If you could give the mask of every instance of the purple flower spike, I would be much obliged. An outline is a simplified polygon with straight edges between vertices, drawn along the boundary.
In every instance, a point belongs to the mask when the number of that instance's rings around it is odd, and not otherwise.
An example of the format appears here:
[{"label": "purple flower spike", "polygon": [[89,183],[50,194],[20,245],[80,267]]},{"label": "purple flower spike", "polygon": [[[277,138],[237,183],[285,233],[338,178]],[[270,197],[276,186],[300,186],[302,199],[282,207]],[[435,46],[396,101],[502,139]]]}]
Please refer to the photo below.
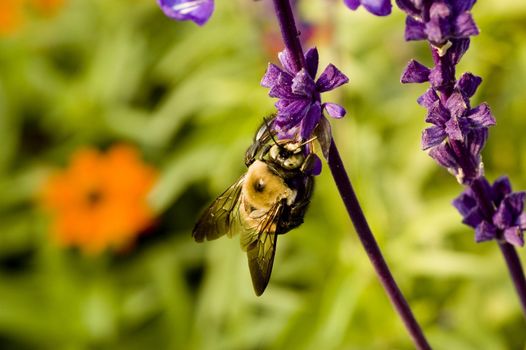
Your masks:
[{"label": "purple flower spike", "polygon": [[391,0],[344,0],[345,5],[351,9],[351,10],[355,10],[361,5],[368,11],[373,14],[379,16],[386,16],[390,14],[392,9]]},{"label": "purple flower spike", "polygon": [[[458,197],[453,202],[453,204],[464,218],[463,223],[476,229],[475,240],[479,242],[496,239],[502,242],[507,242],[513,245],[520,246],[524,246],[524,235],[523,233],[526,229],[526,213],[523,212],[524,208],[524,201],[526,198],[526,192],[512,192],[510,183],[507,177],[502,177],[496,180],[491,187],[484,177],[475,180],[471,187],[469,187]],[[491,203],[485,203],[486,208],[488,206],[497,208],[492,217],[488,217],[481,208],[480,198],[476,197],[472,187],[476,185],[482,189],[484,198],[490,199]]]},{"label": "purple flower spike", "polygon": [[274,124],[279,139],[298,139],[305,140],[310,138],[321,119],[324,110],[332,118],[342,118],[346,112],[342,106],[334,103],[321,103],[320,93],[332,90],[348,82],[348,78],[333,65],[329,64],[315,82],[315,78],[318,66],[318,53],[315,48],[308,50],[305,54],[305,64],[306,68],[294,73],[290,54],[285,50],[278,55],[282,68],[270,63],[261,83],[263,87],[271,88],[268,95],[279,99],[275,105],[278,111]]},{"label": "purple flower spike", "polygon": [[214,0],[158,0],[158,4],[166,16],[174,20],[182,21],[186,20],[190,20],[201,26],[206,23],[212,14],[214,9]]}]

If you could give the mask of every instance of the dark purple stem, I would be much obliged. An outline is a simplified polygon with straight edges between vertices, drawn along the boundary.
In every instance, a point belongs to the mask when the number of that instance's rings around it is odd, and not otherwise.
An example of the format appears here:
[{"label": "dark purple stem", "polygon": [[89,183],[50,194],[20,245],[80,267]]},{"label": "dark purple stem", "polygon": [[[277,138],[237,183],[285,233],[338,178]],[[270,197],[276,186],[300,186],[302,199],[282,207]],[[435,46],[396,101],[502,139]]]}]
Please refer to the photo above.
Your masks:
[{"label": "dark purple stem", "polygon": [[517,253],[515,249],[511,244],[507,243],[499,243],[499,246],[506,262],[508,267],[509,273],[512,279],[521,303],[522,309],[526,318],[526,281],[523,269],[519,258]]},{"label": "dark purple stem", "polygon": [[299,33],[295,24],[293,13],[289,0],[273,0],[275,10],[285,46],[293,59],[295,72],[299,72],[305,65],[305,60],[299,37]]},{"label": "dark purple stem", "polygon": [[347,174],[336,146],[332,139],[329,152],[328,164],[337,187],[358,235],[367,254],[376,271],[379,278],[390,299],[403,321],[413,340],[417,349],[431,349],[431,348],[424,335],[407,302],[394,279],[376,241],[364,215]]}]

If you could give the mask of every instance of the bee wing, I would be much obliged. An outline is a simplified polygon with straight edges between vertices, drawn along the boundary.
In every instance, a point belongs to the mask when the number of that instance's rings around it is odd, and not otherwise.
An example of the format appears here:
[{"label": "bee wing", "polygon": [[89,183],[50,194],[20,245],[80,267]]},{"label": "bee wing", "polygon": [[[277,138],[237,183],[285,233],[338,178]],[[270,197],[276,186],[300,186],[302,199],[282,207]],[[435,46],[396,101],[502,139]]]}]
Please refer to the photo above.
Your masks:
[{"label": "bee wing", "polygon": [[273,265],[277,241],[277,237],[276,230],[281,213],[283,209],[283,205],[281,201],[273,206],[266,215],[264,220],[255,228],[251,230],[244,230],[241,234],[241,240],[242,248],[247,251],[248,262],[254,289],[257,296],[260,296],[264,291],[269,281]]},{"label": "bee wing", "polygon": [[226,234],[231,237],[235,230],[234,227],[239,220],[238,205],[243,183],[245,178],[245,174],[231,186],[214,201],[204,212],[196,224],[193,230],[192,235],[197,242],[202,242],[206,237],[206,240],[214,240]]}]

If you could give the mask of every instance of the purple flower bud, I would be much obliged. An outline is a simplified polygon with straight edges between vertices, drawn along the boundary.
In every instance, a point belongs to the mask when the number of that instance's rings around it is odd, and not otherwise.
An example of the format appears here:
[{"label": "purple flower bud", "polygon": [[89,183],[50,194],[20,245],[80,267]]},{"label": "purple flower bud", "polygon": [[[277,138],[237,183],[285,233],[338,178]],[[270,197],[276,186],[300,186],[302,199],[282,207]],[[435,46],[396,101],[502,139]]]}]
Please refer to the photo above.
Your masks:
[{"label": "purple flower bud", "polygon": [[185,20],[190,20],[201,26],[206,23],[212,14],[214,9],[214,4],[213,0],[158,0],[158,4],[166,16],[174,20],[182,21]]}]

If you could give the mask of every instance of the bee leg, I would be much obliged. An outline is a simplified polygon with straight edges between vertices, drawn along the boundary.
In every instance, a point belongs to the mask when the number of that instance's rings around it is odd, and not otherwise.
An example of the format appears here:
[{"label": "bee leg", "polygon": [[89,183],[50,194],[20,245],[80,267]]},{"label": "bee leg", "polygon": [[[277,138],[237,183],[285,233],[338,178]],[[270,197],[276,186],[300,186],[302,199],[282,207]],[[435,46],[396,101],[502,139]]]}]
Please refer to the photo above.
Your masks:
[{"label": "bee leg", "polygon": [[297,196],[299,196],[296,202],[291,206],[287,208],[288,210],[282,214],[284,219],[280,224],[280,228],[277,233],[279,234],[283,234],[301,225],[304,221],[304,217],[310,203],[310,199],[313,191],[314,181],[312,177],[306,177],[304,181],[304,186]]}]

